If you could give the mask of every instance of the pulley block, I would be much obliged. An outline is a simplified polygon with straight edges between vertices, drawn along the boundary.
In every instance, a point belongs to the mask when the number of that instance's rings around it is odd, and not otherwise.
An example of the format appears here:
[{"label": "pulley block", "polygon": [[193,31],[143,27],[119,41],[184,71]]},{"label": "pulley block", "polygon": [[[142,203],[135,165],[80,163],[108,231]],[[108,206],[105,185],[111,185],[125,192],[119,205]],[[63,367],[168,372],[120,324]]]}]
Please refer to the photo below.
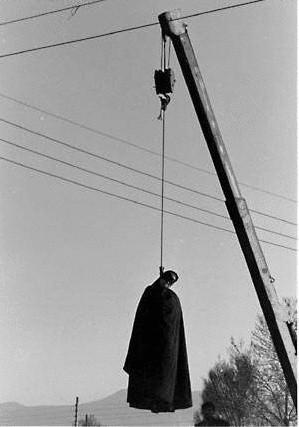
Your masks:
[{"label": "pulley block", "polygon": [[155,72],[154,76],[156,93],[159,95],[161,94],[164,95],[171,93],[173,93],[174,84],[175,82],[175,78],[173,70],[171,68],[167,68],[164,70],[155,70]]}]

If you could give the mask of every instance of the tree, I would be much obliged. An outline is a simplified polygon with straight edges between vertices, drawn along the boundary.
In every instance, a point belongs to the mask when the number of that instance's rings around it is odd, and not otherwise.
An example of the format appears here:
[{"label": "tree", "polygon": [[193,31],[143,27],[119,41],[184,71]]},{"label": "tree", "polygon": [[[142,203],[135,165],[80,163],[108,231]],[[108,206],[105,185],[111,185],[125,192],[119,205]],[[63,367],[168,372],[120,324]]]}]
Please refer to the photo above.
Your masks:
[{"label": "tree", "polygon": [[89,415],[86,414],[85,418],[80,419],[78,424],[80,425],[78,426],[101,426],[100,422],[97,419],[93,414]]},{"label": "tree", "polygon": [[[256,416],[260,418],[271,425],[295,425],[296,421],[296,411],[288,389],[282,369],[279,361],[264,317],[259,316],[256,323],[256,326],[252,334],[252,361],[256,364],[257,370],[255,381],[257,391],[255,412]],[[286,299],[285,302],[289,312],[289,317],[296,329],[297,326],[296,313],[296,303],[290,299]]]},{"label": "tree", "polygon": [[[202,400],[212,400],[216,406],[218,413],[228,420],[231,425],[274,425],[285,426],[296,425],[296,411],[292,400],[265,320],[263,316],[258,316],[254,330],[251,336],[251,345],[245,350],[243,344],[236,345],[232,338],[231,341],[229,361],[219,360],[208,374],[208,378],[204,380],[204,388],[202,394]],[[297,330],[296,307],[296,301],[292,299],[284,299],[289,318]],[[198,420],[199,416],[198,412],[194,414],[194,419]]]},{"label": "tree", "polygon": [[[247,425],[248,419],[250,418],[252,397],[254,396],[254,384],[255,368],[251,361],[249,351],[241,351],[242,343],[239,348],[232,339],[230,350],[230,356],[229,361],[219,360],[216,364],[210,371],[208,375],[208,379],[204,379],[204,388],[202,394],[203,401],[210,401],[214,402],[218,414],[228,421],[232,425]],[[194,413],[194,417],[198,418],[198,413]]]}]

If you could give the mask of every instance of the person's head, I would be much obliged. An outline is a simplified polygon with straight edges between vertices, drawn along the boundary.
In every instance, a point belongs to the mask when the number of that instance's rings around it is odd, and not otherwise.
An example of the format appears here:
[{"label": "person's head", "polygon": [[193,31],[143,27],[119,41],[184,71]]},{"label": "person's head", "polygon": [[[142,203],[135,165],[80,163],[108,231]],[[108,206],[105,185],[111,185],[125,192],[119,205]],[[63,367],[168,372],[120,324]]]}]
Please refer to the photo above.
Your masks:
[{"label": "person's head", "polygon": [[174,271],[170,270],[163,272],[160,277],[160,283],[164,285],[164,286],[171,287],[178,279],[178,275]]},{"label": "person's head", "polygon": [[213,417],[215,413],[215,406],[213,402],[209,401],[205,402],[204,402],[201,407],[201,412],[204,418],[204,419],[208,419]]}]

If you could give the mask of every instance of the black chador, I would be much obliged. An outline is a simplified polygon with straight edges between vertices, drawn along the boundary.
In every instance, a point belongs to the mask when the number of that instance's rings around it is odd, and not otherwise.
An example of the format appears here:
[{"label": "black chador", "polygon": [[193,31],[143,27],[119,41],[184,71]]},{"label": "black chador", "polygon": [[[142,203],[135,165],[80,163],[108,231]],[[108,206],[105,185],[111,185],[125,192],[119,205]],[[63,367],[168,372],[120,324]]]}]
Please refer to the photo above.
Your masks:
[{"label": "black chador", "polygon": [[169,287],[179,278],[174,271],[166,271],[151,285],[145,289],[137,308],[127,356],[124,367],[129,376],[127,400],[131,407],[142,409],[148,409],[154,412],[172,412],[178,409],[184,409],[192,406],[192,400],[186,346],[182,312],[179,298]]}]

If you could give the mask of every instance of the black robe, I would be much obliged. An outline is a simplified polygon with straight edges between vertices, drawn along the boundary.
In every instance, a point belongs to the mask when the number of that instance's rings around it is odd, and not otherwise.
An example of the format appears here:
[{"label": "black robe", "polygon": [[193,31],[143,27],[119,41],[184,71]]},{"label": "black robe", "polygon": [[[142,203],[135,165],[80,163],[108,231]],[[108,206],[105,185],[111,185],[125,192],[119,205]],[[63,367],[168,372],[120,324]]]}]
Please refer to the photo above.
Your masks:
[{"label": "black robe", "polygon": [[178,409],[184,409],[192,406],[192,400],[186,346],[182,312],[179,299],[173,291],[156,283],[147,287],[144,292],[137,308],[127,356],[123,369],[129,374],[127,401],[131,407],[142,409],[148,409],[154,412],[172,412]]}]

